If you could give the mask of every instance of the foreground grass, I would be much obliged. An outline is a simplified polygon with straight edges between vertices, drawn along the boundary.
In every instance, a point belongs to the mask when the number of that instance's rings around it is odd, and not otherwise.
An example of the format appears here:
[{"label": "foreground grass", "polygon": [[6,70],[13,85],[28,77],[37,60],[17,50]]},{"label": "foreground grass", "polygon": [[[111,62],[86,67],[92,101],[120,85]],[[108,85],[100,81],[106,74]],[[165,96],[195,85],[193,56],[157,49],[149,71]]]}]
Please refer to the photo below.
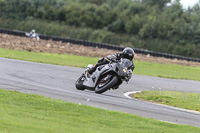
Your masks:
[{"label": "foreground grass", "polygon": [[[51,54],[49,53],[39,53],[23,51],[19,51],[4,49],[0,48],[0,57],[17,59],[29,61],[44,63],[60,65],[67,66],[72,66],[85,68],[88,64],[95,64],[98,60],[99,58],[70,55]],[[152,76],[169,78],[180,79],[185,79],[196,80],[200,81],[200,67],[193,67],[176,65],[168,64],[162,64],[154,63],[139,61],[134,61],[136,67],[134,71],[135,74]]]},{"label": "foreground grass", "polygon": [[194,93],[179,92],[169,91],[144,91],[140,93],[133,94],[133,98],[134,97],[138,99],[142,99],[159,103],[181,108],[193,110],[198,111],[200,111],[200,94]]},{"label": "foreground grass", "polygon": [[109,132],[146,132],[151,133],[160,132],[164,133],[173,132],[179,133],[186,132],[194,133],[200,132],[200,128],[190,126],[186,126],[166,123],[129,114],[112,111],[108,111],[91,107],[76,104],[68,103],[58,100],[54,100],[42,96],[26,94],[21,93],[13,91],[9,91],[0,89],[0,132],[28,133],[35,132],[45,132],[52,133],[59,132],[57,133],[66,132],[80,133]]}]

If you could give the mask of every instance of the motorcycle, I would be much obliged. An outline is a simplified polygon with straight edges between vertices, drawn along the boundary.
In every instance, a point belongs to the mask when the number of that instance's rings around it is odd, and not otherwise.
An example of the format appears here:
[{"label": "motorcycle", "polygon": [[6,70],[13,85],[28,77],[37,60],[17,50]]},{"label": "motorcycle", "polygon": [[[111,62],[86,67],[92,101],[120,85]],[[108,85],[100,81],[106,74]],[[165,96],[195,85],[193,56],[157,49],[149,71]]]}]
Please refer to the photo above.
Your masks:
[{"label": "motorcycle", "polygon": [[28,37],[38,40],[40,40],[40,38],[38,34],[36,33],[30,33],[26,32],[25,35]]},{"label": "motorcycle", "polygon": [[122,82],[125,81],[128,83],[128,82],[132,76],[132,71],[133,70],[129,69],[133,64],[133,62],[127,59],[123,58],[119,59],[121,60],[109,60],[109,62],[108,64],[97,67],[96,71],[91,74],[91,76],[88,72],[89,69],[93,67],[93,65],[89,64],[85,71],[80,78],[76,81],[75,85],[78,90],[83,90],[87,89],[99,94],[103,93],[108,90],[112,88],[113,89],[117,89]]}]

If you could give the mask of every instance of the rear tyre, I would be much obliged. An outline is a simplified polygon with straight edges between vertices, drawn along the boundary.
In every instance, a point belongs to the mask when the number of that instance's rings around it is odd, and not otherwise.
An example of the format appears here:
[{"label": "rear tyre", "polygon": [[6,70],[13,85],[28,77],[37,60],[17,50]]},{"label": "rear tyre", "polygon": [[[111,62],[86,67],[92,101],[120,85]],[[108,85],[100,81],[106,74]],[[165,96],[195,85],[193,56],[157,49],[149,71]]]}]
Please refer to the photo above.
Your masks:
[{"label": "rear tyre", "polygon": [[[95,93],[101,94],[102,93],[106,91],[111,88],[117,83],[118,79],[116,75],[113,75],[109,80],[108,82],[102,83],[101,83],[103,81],[100,81],[100,82],[96,87],[95,89]],[[103,80],[102,78],[101,80]]]},{"label": "rear tyre", "polygon": [[75,85],[78,91],[79,90],[85,90],[85,88],[83,84],[84,80],[85,80],[85,76],[83,75],[76,81]]}]

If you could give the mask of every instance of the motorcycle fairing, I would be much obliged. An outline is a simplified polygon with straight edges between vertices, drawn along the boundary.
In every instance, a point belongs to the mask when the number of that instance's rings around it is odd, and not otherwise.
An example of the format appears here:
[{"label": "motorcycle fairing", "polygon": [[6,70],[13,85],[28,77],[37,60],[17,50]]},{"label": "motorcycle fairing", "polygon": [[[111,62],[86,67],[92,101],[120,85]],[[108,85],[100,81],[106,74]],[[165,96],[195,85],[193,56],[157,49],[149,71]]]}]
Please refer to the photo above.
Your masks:
[{"label": "motorcycle fairing", "polygon": [[86,77],[85,81],[83,83],[84,86],[89,89],[94,89],[96,86],[98,80],[100,76],[101,76],[111,71],[114,71],[111,69],[113,69],[111,65],[109,64],[105,64],[107,65],[97,67],[96,71],[89,77]]}]

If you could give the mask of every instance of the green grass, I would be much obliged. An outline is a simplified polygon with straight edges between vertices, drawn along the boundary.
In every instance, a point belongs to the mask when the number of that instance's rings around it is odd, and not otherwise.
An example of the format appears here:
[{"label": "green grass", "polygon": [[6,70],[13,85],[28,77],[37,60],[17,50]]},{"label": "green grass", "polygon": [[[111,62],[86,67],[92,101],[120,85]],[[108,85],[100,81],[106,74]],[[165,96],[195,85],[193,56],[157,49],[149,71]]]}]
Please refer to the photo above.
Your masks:
[{"label": "green grass", "polygon": [[153,133],[158,132],[167,133],[172,132],[181,133],[185,132],[196,133],[200,132],[200,128],[189,126],[179,125],[162,122],[147,118],[143,118],[135,115],[113,111],[108,111],[101,109],[86,106],[82,105],[69,103],[62,101],[58,100],[54,100],[41,96],[29,94],[25,94],[14,91],[9,91],[0,89],[0,133],[8,133],[33,133],[38,132],[46,133],[44,132],[51,133],[67,133],[65,132],[74,133],[87,133],[118,132],[120,133],[125,132],[138,132],[136,133],[143,132]]},{"label": "green grass", "polygon": [[200,81],[200,67],[183,66],[179,65],[171,64],[161,64],[157,63],[143,62],[136,61],[135,63],[136,67],[136,71],[133,73],[144,75],[159,77],[169,78],[176,79],[181,79],[196,80]]},{"label": "green grass", "polygon": [[[88,64],[95,64],[98,60],[99,58],[70,55],[53,54],[47,53],[39,53],[23,51],[19,51],[4,49],[0,48],[0,57],[17,59],[30,61],[37,62],[52,64],[67,66],[72,66],[85,68]],[[153,63],[141,61],[134,61],[136,67],[134,71],[135,74],[152,76],[159,77],[169,78],[180,79],[185,79],[196,80],[200,81],[200,67],[195,67],[183,66],[171,64],[163,64]]]},{"label": "green grass", "polygon": [[194,93],[179,92],[169,91],[144,91],[140,93],[133,94],[133,98],[134,97],[138,99],[142,99],[155,102],[157,103],[164,104],[176,107],[178,107],[186,109],[198,111],[200,112],[200,94]]},{"label": "green grass", "polygon": [[16,59],[30,61],[42,63],[55,64],[55,65],[70,66],[80,67],[84,68],[87,67],[88,64],[95,64],[98,60],[99,58],[86,57],[82,56],[70,55],[54,54],[50,53],[42,53],[36,52],[20,51],[5,49],[0,48],[0,57]]}]

